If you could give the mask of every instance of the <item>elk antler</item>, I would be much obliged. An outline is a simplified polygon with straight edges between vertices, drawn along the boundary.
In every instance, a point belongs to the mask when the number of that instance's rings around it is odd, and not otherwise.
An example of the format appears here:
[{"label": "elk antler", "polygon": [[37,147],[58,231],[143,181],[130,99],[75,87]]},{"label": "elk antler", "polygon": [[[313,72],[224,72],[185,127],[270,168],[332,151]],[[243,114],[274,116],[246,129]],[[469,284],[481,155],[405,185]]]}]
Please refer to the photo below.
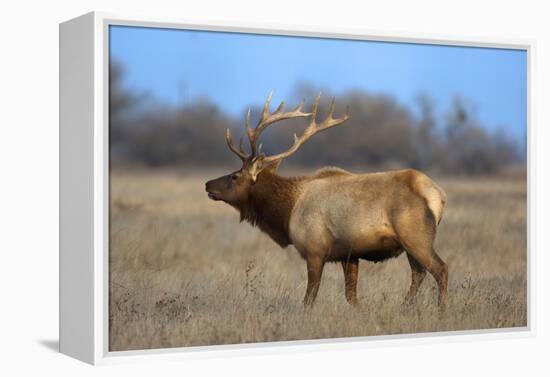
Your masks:
[{"label": "elk antler", "polygon": [[232,139],[231,131],[227,128],[226,139],[229,148],[234,153],[242,160],[253,159],[260,156],[261,152],[261,144],[258,146],[258,141],[261,134],[268,126],[276,122],[293,118],[310,116],[312,113],[301,112],[305,101],[302,101],[296,108],[291,111],[284,112],[285,104],[283,100],[273,114],[269,112],[269,107],[273,92],[271,92],[266,101],[259,121],[256,127],[252,128],[250,125],[250,108],[248,111],[246,117],[246,131],[249,141],[251,150],[251,154],[247,155],[244,151],[241,137],[239,151],[234,145]]},{"label": "elk antler", "polygon": [[226,131],[226,140],[227,144],[231,151],[237,155],[243,162],[247,160],[249,157],[245,152],[243,146],[243,141],[241,137],[240,142],[239,149],[236,148],[233,143],[232,136],[230,129],[228,128]]},{"label": "elk antler", "polygon": [[294,143],[290,149],[285,152],[276,155],[263,157],[263,162],[268,164],[286,158],[294,153],[308,140],[316,134],[320,132],[341,124],[349,119],[349,104],[346,108],[346,112],[341,118],[333,118],[335,107],[335,100],[333,97],[330,107],[329,113],[325,119],[325,120],[320,123],[316,122],[318,106],[320,101],[320,93],[316,98],[313,105],[311,113],[311,121],[300,138],[294,133]]},{"label": "elk antler", "polygon": [[[303,112],[302,109],[305,101],[301,101],[299,105],[291,111],[285,112],[284,109],[285,105],[283,101],[273,113],[268,112],[273,92],[271,92],[266,101],[259,122],[255,128],[251,128],[250,123],[250,110],[248,110],[246,117],[246,131],[249,141],[251,150],[251,154],[247,155],[243,147],[243,140],[241,137],[239,149],[234,146],[232,138],[231,131],[227,128],[226,139],[229,148],[234,153],[243,161],[260,162],[260,165],[264,166],[287,157],[294,153],[310,138],[317,133],[343,123],[349,119],[349,106],[347,107],[346,112],[341,118],[333,118],[335,107],[335,99],[333,98],[327,118],[320,123],[317,123],[317,112],[321,95],[319,94],[314,101],[311,112]],[[271,156],[266,156],[261,153],[261,144],[257,144],[261,133],[270,125],[276,122],[297,117],[311,117],[310,123],[300,138],[294,133],[294,143],[290,149],[285,152]],[[258,172],[262,167],[258,167],[253,170]]]},{"label": "elk antler", "polygon": [[248,111],[246,119],[246,130],[249,140],[252,153],[252,156],[259,157],[260,148],[257,143],[262,132],[270,125],[276,122],[293,118],[310,116],[312,113],[301,112],[305,101],[303,99],[298,106],[294,110],[286,112],[284,111],[285,105],[284,101],[280,103],[280,104],[274,113],[269,113],[269,107],[273,92],[271,92],[268,97],[264,105],[264,108],[256,128],[252,129],[250,126],[250,110]]}]

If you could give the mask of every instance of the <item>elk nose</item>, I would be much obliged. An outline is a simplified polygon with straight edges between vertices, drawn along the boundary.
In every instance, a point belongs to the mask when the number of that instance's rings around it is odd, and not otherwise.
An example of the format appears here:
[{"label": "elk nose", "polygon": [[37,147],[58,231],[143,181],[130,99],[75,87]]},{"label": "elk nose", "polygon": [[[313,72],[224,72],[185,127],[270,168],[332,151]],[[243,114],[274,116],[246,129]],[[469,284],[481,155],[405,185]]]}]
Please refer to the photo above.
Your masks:
[{"label": "elk nose", "polygon": [[209,192],[207,191],[209,191],[209,187],[211,183],[209,180],[207,183],[206,181],[205,187],[205,191]]}]

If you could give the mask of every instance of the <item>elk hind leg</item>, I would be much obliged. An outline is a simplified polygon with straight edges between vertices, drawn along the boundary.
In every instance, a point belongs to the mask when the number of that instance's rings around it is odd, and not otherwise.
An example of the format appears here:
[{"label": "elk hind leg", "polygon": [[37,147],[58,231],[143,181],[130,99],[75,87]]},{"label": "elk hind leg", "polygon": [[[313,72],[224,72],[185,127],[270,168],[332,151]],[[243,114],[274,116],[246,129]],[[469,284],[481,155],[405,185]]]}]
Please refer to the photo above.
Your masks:
[{"label": "elk hind leg", "polygon": [[414,217],[405,215],[396,222],[396,230],[401,241],[408,254],[434,277],[438,285],[439,291],[439,305],[444,311],[447,297],[448,273],[448,267],[436,253],[433,248],[433,244],[435,236],[436,226],[435,219],[429,208],[425,207],[424,215],[422,221],[415,221]]},{"label": "elk hind leg", "polygon": [[434,277],[438,285],[439,291],[439,305],[443,311],[445,308],[447,296],[448,274],[448,267],[435,252],[432,247],[426,248],[418,248],[414,246],[410,246],[407,250],[408,253]]},{"label": "elk hind leg", "polygon": [[426,269],[419,263],[409,254],[407,252],[407,256],[411,269],[411,284],[408,292],[404,300],[404,304],[411,304],[416,296],[419,288],[423,281],[426,275]]}]

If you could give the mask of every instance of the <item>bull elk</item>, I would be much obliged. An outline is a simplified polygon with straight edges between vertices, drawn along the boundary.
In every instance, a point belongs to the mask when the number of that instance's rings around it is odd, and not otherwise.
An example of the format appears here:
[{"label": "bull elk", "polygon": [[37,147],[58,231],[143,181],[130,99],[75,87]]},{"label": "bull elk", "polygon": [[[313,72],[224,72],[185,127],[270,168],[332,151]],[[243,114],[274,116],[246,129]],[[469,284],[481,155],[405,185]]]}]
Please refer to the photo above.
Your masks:
[{"label": "bull elk", "polygon": [[[305,308],[311,307],[317,295],[325,262],[340,262],[343,268],[346,300],[352,305],[358,304],[356,291],[359,259],[380,262],[398,256],[405,250],[412,272],[412,281],[404,302],[412,302],[428,270],[438,283],[440,308],[444,308],[447,294],[448,267],[433,249],[434,240],[446,201],[446,194],[436,183],[423,173],[412,169],[365,174],[354,174],[338,168],[326,167],[309,176],[285,177],[276,174],[282,160],[294,154],[303,144],[317,133],[342,124],[349,119],[349,107],[342,117],[334,118],[335,104],[333,98],[327,118],[318,124],[317,116],[320,94],[315,100],[310,112],[303,112],[304,101],[292,111],[285,111],[284,101],[272,114],[269,109],[271,97],[270,93],[255,129],[250,127],[250,109],[247,114],[245,126],[250,146],[250,154],[244,151],[242,137],[239,148],[234,145],[231,132],[227,128],[226,141],[229,149],[242,160],[242,166],[239,170],[206,183],[206,190],[210,199],[226,202],[240,212],[240,219],[258,227],[282,247],[294,245],[306,263],[308,280],[304,301]],[[309,123],[300,137],[295,134],[293,145],[285,152],[270,156],[264,155],[258,142],[261,134],[269,125],[292,118],[309,118]]]}]

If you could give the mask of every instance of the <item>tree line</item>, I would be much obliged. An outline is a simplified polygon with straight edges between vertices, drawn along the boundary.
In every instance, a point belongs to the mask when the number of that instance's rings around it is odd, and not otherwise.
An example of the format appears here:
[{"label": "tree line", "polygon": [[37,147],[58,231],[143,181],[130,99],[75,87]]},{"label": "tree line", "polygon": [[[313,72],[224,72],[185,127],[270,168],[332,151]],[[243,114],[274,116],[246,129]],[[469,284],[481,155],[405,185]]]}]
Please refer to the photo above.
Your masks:
[{"label": "tree line", "polygon": [[[523,163],[525,158],[520,144],[502,130],[490,131],[476,119],[471,104],[457,96],[443,118],[436,116],[433,102],[428,95],[418,95],[415,109],[410,109],[390,96],[356,90],[337,97],[337,111],[344,111],[347,103],[350,107],[350,119],[341,126],[315,136],[285,163],[297,167],[314,167],[326,165],[335,165],[347,168],[366,166],[377,168],[410,167],[445,174],[495,174],[512,165]],[[175,107],[159,103],[123,87],[123,71],[120,65],[111,64],[109,101],[110,155],[112,163],[118,166],[137,165],[152,167],[181,166],[208,167],[236,165],[225,144],[225,129],[231,128],[236,139],[244,133],[244,112],[239,119],[225,113],[214,103],[206,99],[195,100]],[[300,134],[308,120],[297,119],[270,126],[262,136],[265,154],[278,153],[292,145],[294,132]],[[297,86],[293,98],[297,104],[300,98],[308,99],[310,104],[317,93],[312,85],[302,84]],[[331,95],[325,92],[319,110],[319,119],[326,115]],[[260,108],[252,108],[252,124],[258,119]]]}]

